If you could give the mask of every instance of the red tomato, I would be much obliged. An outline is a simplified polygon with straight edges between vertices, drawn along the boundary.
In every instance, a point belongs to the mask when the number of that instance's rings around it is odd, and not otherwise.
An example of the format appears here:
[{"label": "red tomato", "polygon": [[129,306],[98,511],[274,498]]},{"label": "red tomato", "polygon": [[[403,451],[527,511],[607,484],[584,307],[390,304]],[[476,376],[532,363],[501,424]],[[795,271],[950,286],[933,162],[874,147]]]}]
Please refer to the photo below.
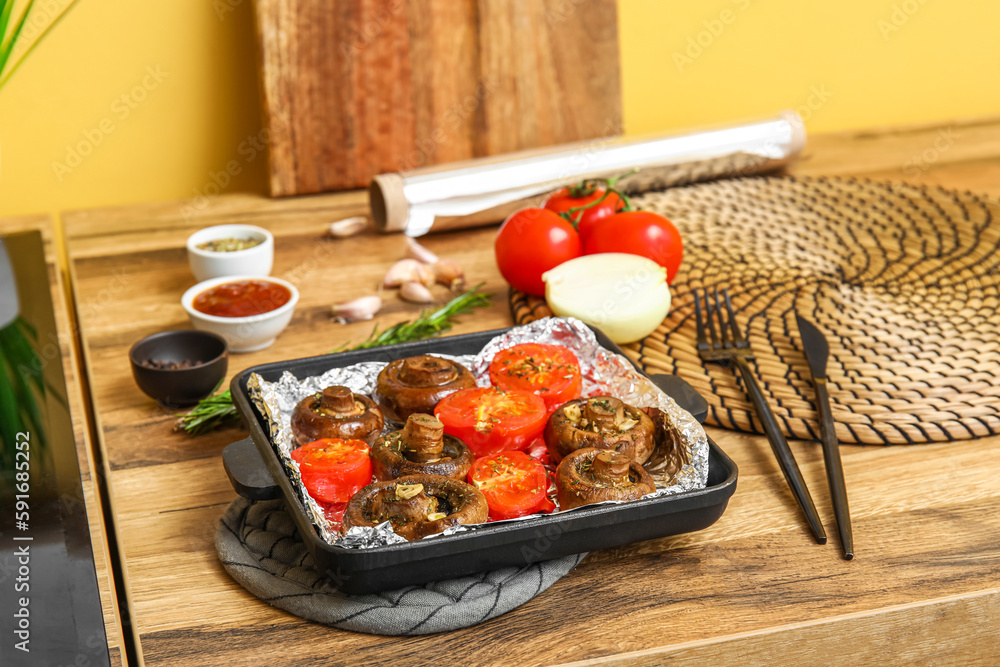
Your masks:
[{"label": "red tomato", "polygon": [[348,503],[332,503],[334,504],[319,502],[324,511],[325,518],[339,530],[343,522],[343,515],[345,512]]},{"label": "red tomato", "polygon": [[495,243],[495,253],[498,266],[503,277],[514,288],[529,294],[544,295],[545,286],[541,278],[542,274],[565,261],[580,256],[582,245],[578,234],[571,224],[550,210],[541,208],[528,208],[517,212],[508,217],[500,227]]},{"label": "red tomato", "polygon": [[540,395],[550,413],[564,403],[580,396],[582,385],[580,366],[574,352],[562,346],[533,343],[526,343],[513,346],[496,353],[489,366],[489,376],[492,384],[501,389],[521,389]]},{"label": "red tomato", "polygon": [[310,495],[322,502],[331,504],[345,503],[359,490],[370,483],[372,478],[372,467],[367,443],[359,440],[344,440],[333,438],[327,438],[311,442],[291,452],[291,457],[298,463],[302,481]]},{"label": "red tomato", "polygon": [[671,221],[659,214],[647,211],[631,211],[618,213],[603,219],[597,224],[588,237],[584,245],[584,254],[595,254],[613,252],[629,253],[646,257],[656,262],[667,270],[667,282],[672,283],[682,261],[683,245],[680,233]]},{"label": "red tomato", "polygon": [[606,188],[596,187],[587,194],[588,189],[579,190],[568,188],[558,190],[548,197],[543,204],[544,208],[560,213],[599,201],[599,203],[570,215],[577,221],[577,228],[581,239],[586,239],[598,221],[619,211],[625,206],[625,202],[615,192],[611,192],[605,198]]},{"label": "red tomato", "polygon": [[503,451],[497,454],[477,459],[468,473],[468,480],[482,492],[486,499],[489,509],[489,517],[493,520],[509,519],[528,515],[543,511],[552,511],[555,505],[547,498],[548,480],[546,472],[542,464],[521,451]]},{"label": "red tomato", "polygon": [[544,402],[539,396],[527,391],[475,387],[459,390],[442,399],[434,409],[435,416],[444,424],[444,431],[463,440],[478,458],[507,450],[524,450],[544,429],[548,415]]},{"label": "red tomato", "polygon": [[542,463],[544,466],[548,466],[550,462],[550,457],[546,443],[543,438],[537,438],[530,443],[528,448],[524,450],[528,455]]}]

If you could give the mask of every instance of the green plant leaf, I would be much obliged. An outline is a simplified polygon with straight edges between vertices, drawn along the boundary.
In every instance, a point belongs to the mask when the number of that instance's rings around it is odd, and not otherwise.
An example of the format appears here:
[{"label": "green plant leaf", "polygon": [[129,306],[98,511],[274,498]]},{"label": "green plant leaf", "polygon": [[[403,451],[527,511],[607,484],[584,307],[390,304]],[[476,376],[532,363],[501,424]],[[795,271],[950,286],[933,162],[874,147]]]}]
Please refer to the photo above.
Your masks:
[{"label": "green plant leaf", "polygon": [[19,328],[12,326],[8,326],[0,330],[0,345],[3,345],[8,357],[9,362],[17,377],[29,379],[43,397],[47,393],[42,377],[42,364],[35,350]]},{"label": "green plant leaf", "polygon": [[41,447],[46,447],[47,440],[42,417],[36,397],[30,386],[33,385],[41,397],[45,397],[47,392],[43,377],[43,369],[39,356],[18,324],[19,319],[25,327],[31,326],[19,317],[13,322],[0,330],[0,351],[4,356],[4,377],[0,378],[0,382],[6,382],[14,396],[14,406],[21,421],[22,427],[27,426],[35,434]]},{"label": "green plant leaf", "polygon": [[7,376],[13,389],[17,408],[23,424],[29,427],[37,437],[42,448],[47,442],[41,415],[36,398],[29,384],[29,379],[33,381],[40,395],[45,396],[45,391],[40,378],[40,365],[36,354],[16,327],[8,326],[0,331],[0,349],[4,353],[8,370]]},{"label": "green plant leaf", "polygon": [[13,463],[16,438],[17,433],[24,430],[24,426],[18,406],[13,384],[13,380],[6,357],[0,348],[0,437],[2,445],[4,469],[10,469]]},{"label": "green plant leaf", "polygon": [[[49,33],[53,29],[61,22],[64,18],[77,4],[79,0],[73,0],[54,21],[47,26],[38,37],[18,60],[9,69],[7,73],[0,78],[0,88],[1,90],[27,58]],[[2,74],[2,69],[0,69],[0,74]]]},{"label": "green plant leaf", "polygon": [[28,384],[14,373],[14,381],[15,397],[18,403],[22,422],[30,431],[40,446],[44,448],[47,443],[46,433],[38,403]]},{"label": "green plant leaf", "polygon": [[[5,66],[11,54],[28,16],[34,4],[34,0],[30,0],[22,13],[20,18],[9,38],[0,48],[0,74],[2,74]],[[11,2],[11,7],[13,6],[13,2]],[[1,87],[3,82],[0,82]]]},{"label": "green plant leaf", "polygon": [[14,4],[15,0],[0,0],[0,46],[2,46],[6,33],[9,20]]}]

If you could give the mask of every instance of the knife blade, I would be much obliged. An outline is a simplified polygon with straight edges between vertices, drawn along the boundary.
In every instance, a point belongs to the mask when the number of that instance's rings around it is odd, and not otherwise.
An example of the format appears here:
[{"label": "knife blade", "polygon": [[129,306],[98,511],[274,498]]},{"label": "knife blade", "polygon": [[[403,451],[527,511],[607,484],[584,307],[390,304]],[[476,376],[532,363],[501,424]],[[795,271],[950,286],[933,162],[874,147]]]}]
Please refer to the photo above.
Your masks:
[{"label": "knife blade", "polygon": [[854,545],[846,486],[828,391],[826,370],[829,353],[829,345],[823,333],[812,323],[796,314],[796,318],[806,359],[810,368],[816,395],[816,408],[819,416],[821,440],[827,477],[831,493],[835,516],[845,558],[852,559],[854,555]]}]

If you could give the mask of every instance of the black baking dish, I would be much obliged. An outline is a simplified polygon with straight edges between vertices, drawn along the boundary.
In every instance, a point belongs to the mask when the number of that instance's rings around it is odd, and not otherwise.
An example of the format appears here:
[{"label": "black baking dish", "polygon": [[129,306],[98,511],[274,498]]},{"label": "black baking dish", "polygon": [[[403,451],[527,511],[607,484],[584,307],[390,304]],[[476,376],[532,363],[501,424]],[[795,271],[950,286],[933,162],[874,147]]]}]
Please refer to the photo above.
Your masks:
[{"label": "black baking dish", "polygon": [[[325,571],[336,587],[352,594],[382,591],[509,566],[523,566],[533,562],[704,529],[719,519],[736,487],[737,465],[710,439],[709,476],[706,488],[674,495],[619,504],[580,509],[573,512],[489,526],[465,533],[370,549],[347,549],[330,545],[321,538],[287,476],[267,434],[266,420],[254,407],[246,387],[252,372],[274,382],[287,370],[299,378],[318,375],[330,369],[368,361],[385,361],[427,353],[477,354],[491,339],[507,330],[503,329],[255,366],[238,374],[231,382],[231,392],[235,405],[250,429],[250,438],[227,446],[224,457],[227,473],[238,493],[252,499],[283,498],[299,532],[320,570]],[[598,340],[605,348],[620,353],[616,345],[595,329]]]}]

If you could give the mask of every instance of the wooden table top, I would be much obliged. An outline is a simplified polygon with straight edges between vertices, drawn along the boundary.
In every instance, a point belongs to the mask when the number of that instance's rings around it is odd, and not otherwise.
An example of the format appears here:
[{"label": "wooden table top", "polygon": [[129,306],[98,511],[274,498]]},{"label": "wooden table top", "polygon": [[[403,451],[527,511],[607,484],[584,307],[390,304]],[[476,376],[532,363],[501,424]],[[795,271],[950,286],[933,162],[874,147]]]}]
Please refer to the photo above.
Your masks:
[{"label": "wooden table top", "polygon": [[[291,326],[267,350],[230,357],[230,376],[251,365],[318,354],[367,335],[372,322],[338,326],[330,318],[330,304],[372,292],[390,262],[403,255],[403,238],[368,234],[339,241],[323,237],[329,221],[366,212],[366,195],[356,192],[286,200],[237,195],[215,198],[195,211],[179,202],[70,213],[64,217],[85,357],[103,450],[111,467],[111,485],[132,611],[146,665],[445,663],[563,664],[578,661],[627,665],[728,663],[857,664],[865,659],[964,665],[991,662],[1000,651],[996,620],[1000,612],[1000,488],[993,473],[1000,465],[1000,438],[910,447],[842,446],[858,556],[852,562],[841,559],[820,450],[816,443],[791,442],[832,540],[825,547],[813,543],[764,438],[709,428],[711,435],[741,468],[738,488],[721,520],[706,530],[590,554],[578,568],[529,603],[493,621],[444,635],[409,638],[354,634],[307,622],[262,603],[231,580],[217,560],[213,542],[217,520],[235,496],[221,464],[222,448],[245,434],[237,427],[193,439],[174,431],[175,417],[139,392],[130,376],[128,346],[147,334],[190,326],[178,301],[193,283],[183,246],[190,231],[213,224],[242,221],[267,226],[276,237],[275,276],[291,279],[302,294]],[[792,174],[867,176],[1000,194],[1000,118],[943,126],[812,137],[804,158],[790,170]],[[492,308],[461,319],[453,334],[511,325],[505,289],[492,257],[493,227],[429,236],[426,246],[463,264],[469,277],[496,294]],[[388,325],[415,315],[418,309],[390,297],[378,323]]]}]

